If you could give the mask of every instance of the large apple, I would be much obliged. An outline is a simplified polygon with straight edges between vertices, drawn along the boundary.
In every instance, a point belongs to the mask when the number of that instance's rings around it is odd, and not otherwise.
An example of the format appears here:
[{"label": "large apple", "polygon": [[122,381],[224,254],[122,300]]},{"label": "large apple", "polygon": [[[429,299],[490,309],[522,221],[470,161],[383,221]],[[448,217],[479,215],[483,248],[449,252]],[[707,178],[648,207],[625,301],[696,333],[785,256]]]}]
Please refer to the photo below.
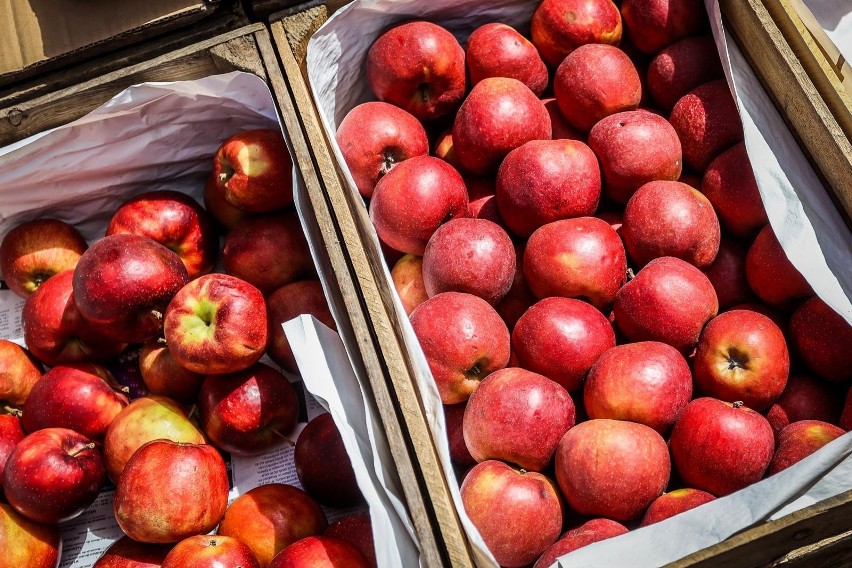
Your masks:
[{"label": "large apple", "polygon": [[226,274],[214,273],[197,278],[182,288],[174,295],[165,312],[163,331],[170,353],[180,365],[194,372],[205,374],[221,374],[234,372],[248,368],[260,359],[266,349],[268,336],[266,303],[260,290],[243,280]]},{"label": "large apple", "polygon": [[627,533],[628,529],[620,523],[607,518],[598,518],[587,521],[578,527],[567,531],[550,547],[546,550],[536,562],[533,568],[549,568],[556,563],[558,558],[575,550],[593,543]]},{"label": "large apple", "polygon": [[425,288],[422,271],[422,257],[410,254],[406,254],[395,263],[391,271],[391,277],[396,291],[404,308],[406,315],[410,315],[414,309],[429,298]]},{"label": "large apple", "polygon": [[260,568],[258,561],[249,547],[237,539],[219,535],[194,535],[178,542],[163,560],[161,568]]},{"label": "large apple", "polygon": [[269,568],[369,568],[370,565],[359,549],[347,541],[325,535],[306,537],[290,545],[277,554],[269,564]]},{"label": "large apple", "polygon": [[563,520],[563,507],[559,493],[552,480],[539,473],[516,469],[498,460],[489,460],[477,464],[467,473],[460,487],[461,498],[466,512],[499,565],[509,568],[519,568],[531,564],[551,545],[555,542],[561,532]]},{"label": "large apple", "polygon": [[298,479],[307,493],[324,506],[343,508],[355,506],[363,501],[349,457],[344,446],[342,437],[330,413],[323,413],[310,420],[300,434],[296,442],[293,458]]},{"label": "large apple", "polygon": [[51,524],[70,519],[79,514],[95,500],[106,478],[103,459],[94,442],[79,433],[63,428],[47,428],[29,434],[18,444],[9,456],[3,474],[3,489],[7,500],[17,512],[38,523]]},{"label": "large apple", "polygon": [[26,349],[17,344],[5,339],[0,339],[0,400],[6,405],[13,407],[22,407],[34,386],[42,376],[43,369],[40,363],[32,358]]},{"label": "large apple", "polygon": [[645,53],[652,54],[657,52],[679,39],[698,34],[707,24],[706,13],[701,0],[622,0],[621,11],[628,37],[637,48]]},{"label": "large apple", "polygon": [[599,43],[617,45],[622,38],[622,20],[617,6],[610,0],[543,0],[536,9],[531,19],[531,34],[532,40],[544,59],[554,69],[577,47],[590,43]]},{"label": "large apple", "polygon": [[254,213],[275,211],[293,202],[292,177],[293,163],[287,146],[280,130],[258,129],[239,133],[229,138],[222,143],[214,156],[213,163],[213,174],[216,180],[216,189],[228,204],[239,209]]},{"label": "large apple", "polygon": [[749,285],[758,297],[772,307],[790,312],[800,301],[813,295],[813,290],[805,278],[793,265],[788,258],[770,225],[766,225],[758,234],[748,251],[745,265],[746,277]]},{"label": "large apple", "polygon": [[519,80],[529,87],[537,96],[541,96],[549,81],[548,70],[535,46],[509,25],[494,22],[485,24],[473,31],[468,38],[466,49],[466,62],[469,72],[471,84],[475,85],[485,78],[494,77],[509,77]]},{"label": "large apple", "polygon": [[376,39],[369,49],[366,59],[366,69],[367,79],[373,92],[379,100],[399,106],[421,120],[432,120],[453,111],[464,97],[466,84],[464,51],[455,38],[449,31],[433,23],[422,21],[411,21],[392,27]]},{"label": "large apple", "polygon": [[305,280],[291,283],[283,286],[274,291],[267,299],[268,327],[269,342],[267,348],[267,353],[273,361],[289,372],[297,375],[299,371],[295,356],[282,327],[283,323],[302,314],[309,314],[330,328],[336,330],[336,323],[332,315],[319,280]]},{"label": "large apple", "polygon": [[156,336],[162,328],[165,309],[171,299],[189,280],[185,266],[179,257],[168,248],[146,237],[129,234],[117,234],[105,237],[91,245],[81,257],[74,271],[72,282],[75,302],[82,316],[117,342],[143,342]]},{"label": "large apple", "polygon": [[193,278],[211,271],[218,253],[219,243],[217,232],[212,218],[195,200],[185,194],[170,189],[145,193],[135,197],[121,205],[112,216],[107,227],[106,235],[121,234],[134,234],[150,238],[172,250],[180,257],[186,268],[189,278]]},{"label": "large apple", "polygon": [[816,420],[805,420],[792,423],[779,432],[776,449],[768,469],[768,474],[773,475],[795,464],[818,450],[832,441],[846,433],[843,429],[835,425]]},{"label": "large apple", "polygon": [[765,415],[777,437],[781,430],[791,423],[803,420],[817,420],[834,424],[838,424],[843,403],[841,395],[843,391],[838,391],[835,385],[811,376],[800,374],[794,374],[789,377],[784,390],[776,401],[767,411]]},{"label": "large apple", "polygon": [[91,568],[161,568],[162,563],[169,551],[173,548],[173,544],[164,544],[142,543],[134,540],[125,535],[110,546],[94,564]]},{"label": "large apple", "polygon": [[713,205],[723,227],[733,235],[744,238],[752,236],[769,222],[747,153],[742,141],[717,156],[709,165],[702,178],[701,191]]},{"label": "large apple", "polygon": [[374,540],[372,532],[371,519],[369,513],[356,513],[339,518],[330,524],[324,534],[330,537],[340,538],[349,542],[359,549],[372,568],[377,568],[376,552],[374,545]]},{"label": "large apple", "polygon": [[506,325],[491,305],[477,296],[456,292],[447,292],[434,296],[417,307],[410,316],[410,322],[423,350],[443,404],[463,403],[478,386],[481,380],[492,372],[506,367],[510,353],[510,337]]},{"label": "large apple", "polygon": [[723,71],[714,39],[710,34],[687,37],[677,41],[657,53],[649,64],[646,76],[648,90],[653,99],[661,109],[669,112],[679,99],[690,91],[702,84],[723,77]]},{"label": "large apple", "polygon": [[370,101],[355,106],[346,115],[336,130],[336,140],[340,148],[345,162],[361,195],[370,198],[376,185],[380,179],[399,163],[411,157],[429,155],[429,143],[426,132],[421,123],[411,114],[394,105],[378,101]]},{"label": "large apple", "polygon": [[691,488],[681,488],[665,493],[653,501],[646,511],[641,521],[640,526],[645,526],[656,523],[716,499],[713,495],[702,490]]},{"label": "large apple", "polygon": [[159,338],[145,343],[139,351],[138,364],[141,377],[150,394],[172,398],[184,404],[191,404],[195,402],[205,376],[187,369],[178,364],[169,350],[164,338]]},{"label": "large apple", "polygon": [[54,525],[46,525],[34,522],[19,514],[8,504],[0,502],[0,540],[3,544],[3,554],[0,554],[0,568],[57,568],[61,557],[61,539],[58,527]]},{"label": "large apple", "polygon": [[803,303],[792,316],[790,322],[790,334],[792,343],[801,358],[809,368],[821,377],[832,382],[843,383],[852,379],[852,345],[852,326],[840,315],[819,298],[815,297]]},{"label": "large apple", "polygon": [[488,375],[468,400],[463,421],[464,441],[472,456],[477,462],[493,459],[509,462],[529,471],[542,471],[550,464],[557,445],[566,431],[574,425],[576,417],[574,403],[565,388],[544,376],[519,368],[506,368]]}]

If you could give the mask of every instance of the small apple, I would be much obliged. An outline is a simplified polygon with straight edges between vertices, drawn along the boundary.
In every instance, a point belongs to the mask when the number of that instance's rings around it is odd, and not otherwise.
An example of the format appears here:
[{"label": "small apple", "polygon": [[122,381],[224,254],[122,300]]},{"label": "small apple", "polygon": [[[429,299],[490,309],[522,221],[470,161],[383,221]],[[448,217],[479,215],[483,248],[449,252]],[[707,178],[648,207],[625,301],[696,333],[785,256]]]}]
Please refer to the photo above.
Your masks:
[{"label": "small apple", "polygon": [[448,405],[443,405],[450,457],[454,465],[462,469],[466,469],[478,462],[471,455],[469,450],[465,442],[463,432],[463,419],[467,402]]},{"label": "small apple", "polygon": [[805,278],[790,261],[770,225],[766,225],[758,234],[747,253],[745,267],[748,284],[757,296],[771,307],[785,311],[792,311],[800,301],[814,295],[813,290]]},{"label": "small apple", "polygon": [[0,401],[12,407],[20,407],[24,405],[33,387],[41,378],[43,371],[42,365],[31,357],[28,351],[19,345],[6,339],[0,339]]},{"label": "small apple", "polygon": [[790,321],[790,334],[792,343],[805,364],[819,376],[829,381],[839,383],[848,382],[852,377],[852,351],[847,347],[852,346],[852,326],[840,315],[819,298],[815,297],[804,302],[794,313]]},{"label": "small apple", "polygon": [[547,86],[549,78],[547,68],[535,46],[509,25],[495,22],[485,24],[473,31],[468,38],[466,49],[466,62],[469,72],[471,84],[475,85],[485,78],[494,77],[509,77],[519,80],[529,87],[537,96],[541,96]]},{"label": "small apple", "polygon": [[567,531],[549,548],[542,555],[536,562],[533,568],[549,568],[556,563],[558,558],[573,551],[593,543],[627,533],[628,529],[620,523],[607,518],[598,518],[587,521],[578,527]]},{"label": "small apple", "polygon": [[275,556],[269,564],[269,568],[369,568],[370,565],[358,548],[346,541],[325,535],[318,535],[303,538],[288,546]]},{"label": "small apple", "polygon": [[299,373],[297,362],[287,338],[283,331],[282,324],[302,314],[309,314],[330,328],[336,330],[336,323],[332,315],[321,284],[320,280],[303,280],[284,285],[273,292],[267,299],[268,330],[269,342],[267,348],[267,353],[272,360],[287,371],[295,374]]},{"label": "small apple", "polygon": [[776,449],[768,469],[768,475],[773,475],[797,463],[837,438],[846,433],[843,429],[835,425],[816,420],[804,420],[795,422],[787,426],[779,433]]},{"label": "small apple", "polygon": [[391,277],[396,291],[402,303],[406,315],[410,315],[414,309],[429,298],[425,288],[422,272],[422,256],[406,254],[395,263],[391,271]]},{"label": "small apple", "polygon": [[718,215],[721,225],[734,236],[745,238],[753,236],[768,223],[768,218],[746,150],[744,142],[740,142],[718,155],[709,165],[703,176],[700,190],[712,204]]},{"label": "small apple", "polygon": [[217,187],[217,177],[212,171],[206,181],[203,192],[203,197],[204,205],[207,211],[215,220],[219,229],[223,232],[229,231],[239,222],[253,214],[235,207],[226,201],[224,197],[219,191]]},{"label": "small apple", "polygon": [[227,567],[242,568],[260,568],[258,561],[249,547],[237,539],[219,535],[195,535],[184,539],[177,543],[163,560],[161,568],[223,568]]},{"label": "small apple", "polygon": [[621,4],[621,12],[627,34],[632,43],[642,52],[650,54],[658,52],[678,39],[699,34],[707,25],[705,8],[700,0],[623,0]]},{"label": "small apple", "polygon": [[835,385],[811,376],[800,374],[794,374],[789,377],[784,390],[776,401],[767,411],[765,415],[777,437],[781,430],[791,423],[804,420],[817,420],[834,424],[838,424],[843,402],[841,397],[842,391],[838,391]]},{"label": "small apple", "polygon": [[0,502],[0,540],[3,544],[3,553],[0,557],[0,568],[57,568],[61,559],[61,540],[59,529],[56,525],[46,525],[34,522],[17,513],[10,505]]},{"label": "small apple", "polygon": [[723,236],[720,240],[719,249],[715,259],[710,265],[703,269],[704,274],[708,277],[716,292],[720,309],[725,310],[737,305],[753,301],[755,296],[748,284],[745,271],[745,265],[748,248],[739,241]]},{"label": "small apple", "polygon": [[293,459],[295,464],[297,476],[305,491],[321,504],[330,507],[343,508],[355,506],[363,501],[349,457],[344,446],[342,437],[330,413],[323,413],[310,420],[300,434],[296,442]]},{"label": "small apple", "polygon": [[531,19],[531,34],[532,40],[544,59],[554,69],[577,47],[591,43],[597,43],[617,45],[622,38],[622,20],[617,6],[610,0],[543,0],[536,9]]},{"label": "small apple", "polygon": [[569,124],[559,109],[558,104],[555,98],[546,98],[542,100],[551,120],[551,139],[555,140],[562,139],[585,141],[586,134],[578,130]]},{"label": "small apple", "polygon": [[510,332],[514,327],[519,318],[526,312],[528,308],[539,300],[530,288],[524,274],[524,254],[525,245],[521,243],[514,243],[516,262],[516,269],[512,284],[508,292],[499,303],[495,305],[495,308],[506,324]]},{"label": "small apple", "polygon": [[2,484],[4,468],[9,456],[17,445],[26,435],[22,429],[21,422],[19,417],[11,414],[0,414],[0,497],[2,497]]},{"label": "small apple", "polygon": [[376,554],[370,516],[369,513],[357,513],[339,518],[330,524],[324,534],[329,537],[333,537],[348,541],[361,551],[368,563],[373,568],[377,568]]},{"label": "small apple", "polygon": [[151,394],[171,398],[183,404],[191,404],[195,402],[205,376],[182,367],[173,357],[163,337],[158,339],[146,342],[139,351],[138,363],[142,379]]},{"label": "small apple", "polygon": [[690,91],[702,84],[723,77],[723,70],[714,39],[711,35],[705,34],[681,39],[658,52],[648,66],[647,76],[647,87],[653,99],[661,109],[669,112],[679,99]]},{"label": "small apple", "polygon": [[656,523],[716,499],[713,495],[702,490],[691,488],[681,488],[663,494],[651,503],[641,521],[640,526],[645,526]]}]

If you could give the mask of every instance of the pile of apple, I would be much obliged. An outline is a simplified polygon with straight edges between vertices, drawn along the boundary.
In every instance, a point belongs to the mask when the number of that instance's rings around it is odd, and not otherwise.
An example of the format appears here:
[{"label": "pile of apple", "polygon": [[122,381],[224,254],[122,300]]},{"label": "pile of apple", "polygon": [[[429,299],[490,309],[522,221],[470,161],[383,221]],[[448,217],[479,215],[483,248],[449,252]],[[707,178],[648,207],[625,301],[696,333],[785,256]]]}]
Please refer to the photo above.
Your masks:
[{"label": "pile of apple", "polygon": [[503,22],[485,22],[471,33],[464,48],[448,30],[428,21],[408,21],[382,32],[366,53],[366,77],[377,100],[353,107],[338,126],[336,139],[382,244],[395,286],[427,361],[445,409],[451,456],[459,471],[464,509],[501,567],[550,566],[559,555],[731,493],[795,463],[852,427],[852,327],[819,298],[785,255],[769,224],[743,142],[743,131],[700,0],[542,0],[529,23],[531,41]]},{"label": "pile of apple", "polygon": [[376,566],[368,515],[346,516],[330,526],[321,505],[342,509],[364,503],[341,437],[328,413],[309,421],[295,443],[294,462],[303,489],[283,484],[261,485],[228,504],[229,481],[222,453],[256,455],[288,442],[300,414],[297,392],[281,371],[259,360],[266,354],[286,371],[299,373],[280,323],[306,312],[334,327],[292,200],[292,161],[280,131],[256,130],[237,134],[220,145],[204,193],[206,209],[187,194],[168,190],[142,193],[125,202],[109,217],[104,236],[89,245],[72,225],[56,219],[35,219],[16,226],[4,236],[0,248],[0,269],[8,288],[26,299],[21,315],[25,347],[0,339],[0,503],[0,568],[55,567],[60,555],[59,524],[86,510],[109,480],[115,485],[114,510],[117,523],[125,534],[94,566],[101,568],[156,566],[198,568],[228,565],[250,567]]}]

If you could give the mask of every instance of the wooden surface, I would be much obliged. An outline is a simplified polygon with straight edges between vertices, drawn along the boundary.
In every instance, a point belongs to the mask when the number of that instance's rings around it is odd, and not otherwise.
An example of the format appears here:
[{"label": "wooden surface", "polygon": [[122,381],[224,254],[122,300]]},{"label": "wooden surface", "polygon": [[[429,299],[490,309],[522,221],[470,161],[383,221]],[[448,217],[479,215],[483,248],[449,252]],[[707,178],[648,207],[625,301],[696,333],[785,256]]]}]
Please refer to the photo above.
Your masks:
[{"label": "wooden surface", "polygon": [[288,79],[307,140],[312,149],[314,164],[325,189],[324,201],[338,223],[340,239],[345,247],[368,322],[364,331],[371,333],[374,353],[380,353],[375,366],[368,366],[370,385],[383,421],[394,456],[426,566],[449,566],[468,567],[473,565],[457,512],[453,503],[412,374],[410,360],[402,344],[393,306],[392,292],[385,283],[379,262],[365,245],[369,238],[370,227],[363,201],[345,186],[340,177],[304,77],[304,46],[308,36],[328,17],[329,11],[325,5],[311,5],[271,24],[271,30]]}]

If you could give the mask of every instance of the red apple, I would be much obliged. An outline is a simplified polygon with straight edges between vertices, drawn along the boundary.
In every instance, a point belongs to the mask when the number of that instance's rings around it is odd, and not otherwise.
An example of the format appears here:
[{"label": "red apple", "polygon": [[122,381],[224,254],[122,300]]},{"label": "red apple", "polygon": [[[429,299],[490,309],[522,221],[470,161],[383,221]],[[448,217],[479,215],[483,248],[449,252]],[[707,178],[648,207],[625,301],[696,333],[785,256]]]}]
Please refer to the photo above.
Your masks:
[{"label": "red apple", "polygon": [[17,513],[11,506],[0,502],[0,542],[4,543],[3,548],[3,553],[0,557],[0,568],[55,568],[59,564],[61,557],[61,540],[58,527],[54,525],[45,525],[36,523]]},{"label": "red apple", "polygon": [[461,485],[460,492],[465,511],[500,566],[520,568],[531,564],[557,539],[562,529],[563,509],[561,499],[553,481],[540,473],[516,469],[498,460],[488,460],[476,465],[467,473]]},{"label": "red apple", "polygon": [[40,363],[32,358],[26,349],[17,344],[5,339],[0,339],[0,400],[11,407],[20,407],[24,405],[33,387],[41,378],[43,369]]},{"label": "red apple", "polygon": [[369,205],[369,215],[381,240],[391,247],[404,253],[422,255],[429,239],[441,224],[453,218],[468,216],[468,203],[467,190],[461,175],[451,166],[439,158],[424,156],[407,159],[379,180]]},{"label": "red apple", "polygon": [[44,374],[40,380],[36,382],[23,409],[22,425],[29,432],[47,428],[65,428],[73,430],[92,440],[102,440],[111,422],[129,403],[127,396],[113,389],[118,386],[105,368],[95,364],[68,364],[54,367]]},{"label": "red apple", "polygon": [[2,483],[5,466],[9,456],[17,445],[25,436],[19,417],[11,414],[0,414],[0,497],[2,497]]},{"label": "red apple", "polygon": [[606,221],[593,217],[582,217],[552,222],[537,229],[528,240],[524,256],[524,274],[529,286],[538,298],[553,296],[570,297],[584,300],[601,310],[609,306],[626,278],[627,262],[623,244],[618,235]]},{"label": "red apple", "polygon": [[467,402],[463,403],[448,405],[443,405],[450,457],[453,462],[457,467],[465,469],[477,463],[470,453],[465,442],[463,432],[463,419]]},{"label": "red apple", "polygon": [[396,291],[404,308],[406,315],[410,315],[414,309],[429,298],[425,288],[422,272],[422,257],[410,254],[406,254],[395,263],[391,271],[391,277]]},{"label": "red apple", "polygon": [[711,35],[699,35],[678,40],[657,53],[649,65],[647,73],[647,86],[653,99],[662,110],[670,111],[679,99],[690,91],[704,83],[723,77],[723,71],[714,39]]},{"label": "red apple", "polygon": [[133,401],[114,418],[104,438],[104,454],[108,475],[114,483],[118,481],[127,462],[139,447],[152,440],[163,439],[194,444],[204,444],[206,440],[201,432],[189,418],[184,410],[176,401],[161,396],[148,396]]},{"label": "red apple", "polygon": [[410,316],[411,325],[420,343],[443,403],[450,404],[464,402],[478,386],[481,380],[492,372],[506,367],[509,359],[510,341],[508,329],[492,306],[480,298],[469,294],[454,292],[446,292],[432,297],[416,308]]},{"label": "red apple", "polygon": [[588,143],[600,162],[601,166],[605,192],[614,202],[626,204],[635,191],[647,182],[659,180],[678,180],[682,171],[682,157],[681,146],[677,134],[666,119],[652,112],[640,109],[612,114],[602,119],[591,128]]},{"label": "red apple", "polygon": [[556,563],[558,558],[573,551],[593,543],[627,533],[628,529],[620,523],[606,518],[597,518],[588,521],[576,528],[567,531],[550,547],[544,553],[536,562],[533,568],[549,568]]},{"label": "red apple", "polygon": [[143,543],[135,541],[125,535],[110,546],[94,564],[91,568],[161,568],[164,559],[173,546],[172,544],[161,544]]},{"label": "red apple", "polygon": [[457,159],[454,148],[452,136],[452,127],[450,126],[442,131],[437,137],[434,144],[432,155],[445,161],[455,169],[461,172],[462,168]]},{"label": "red apple", "polygon": [[142,379],[150,394],[168,397],[185,404],[194,404],[205,375],[188,370],[176,362],[163,338],[148,342],[140,349],[138,363]]},{"label": "red apple", "polygon": [[65,428],[47,428],[30,434],[20,441],[9,456],[3,474],[3,489],[7,500],[17,512],[38,523],[53,524],[75,517],[90,505],[98,495],[106,477],[103,459],[96,448],[96,444],[81,434]]},{"label": "red apple", "polygon": [[745,271],[745,264],[747,249],[741,242],[724,237],[720,241],[718,252],[713,262],[703,270],[713,286],[718,298],[720,309],[727,309],[738,304],[745,303],[754,300],[754,295],[747,281]]},{"label": "red apple", "polygon": [[217,178],[215,173],[211,172],[205,184],[203,192],[203,197],[204,205],[209,214],[213,217],[222,231],[226,232],[230,230],[244,219],[253,214],[237,208],[226,201],[224,196],[219,191],[217,187]]},{"label": "red apple", "polygon": [[770,225],[766,225],[758,234],[747,253],[745,268],[748,283],[757,296],[772,307],[789,312],[801,300],[814,294],[813,290],[805,278],[793,265],[788,258]]},{"label": "red apple", "polygon": [[519,80],[539,97],[547,86],[549,78],[547,68],[535,46],[513,28],[505,24],[495,22],[482,25],[471,33],[468,39],[466,49],[466,62],[469,72],[471,84],[475,85],[485,78],[494,77],[509,77]]},{"label": "red apple", "polygon": [[204,431],[215,446],[232,454],[243,455],[258,455],[283,442],[283,436],[289,433],[298,423],[299,404],[296,392],[286,377],[276,370],[260,362],[247,369],[224,375],[210,375],[203,382],[198,397],[198,406]]},{"label": "red apple", "polygon": [[556,479],[563,496],[573,509],[583,515],[602,516],[616,520],[630,520],[641,516],[651,502],[662,494],[669,481],[671,466],[666,442],[659,433],[645,425],[621,420],[596,419],[580,423],[565,434],[557,447],[555,459]]},{"label": "red apple", "polygon": [[818,297],[813,297],[802,304],[791,317],[790,324],[791,341],[800,357],[811,370],[824,379],[837,383],[848,382],[852,377],[852,352],[849,348],[852,344],[852,326],[841,316]]},{"label": "red apple", "polygon": [[81,315],[114,341],[132,343],[143,342],[156,336],[162,328],[164,311],[171,299],[189,280],[186,269],[178,256],[169,249],[146,237],[129,234],[116,234],[104,238],[94,243],[81,257],[74,271],[72,283],[75,303]]},{"label": "red apple", "polygon": [[732,306],[728,310],[741,309],[755,311],[768,317],[773,320],[774,323],[787,334],[789,330],[789,314],[770,307],[766,304],[759,301],[754,301]]},{"label": "red apple", "polygon": [[484,219],[459,218],[451,220],[439,227],[428,241],[423,257],[422,274],[426,292],[431,297],[444,292],[464,292],[480,297],[493,305],[505,296],[511,286],[515,271],[515,251],[510,237],[499,225]]},{"label": "red apple", "polygon": [[529,142],[509,153],[500,166],[497,176],[496,195],[497,205],[501,216],[512,232],[521,237],[528,237],[539,227],[557,220],[592,215],[598,205],[601,189],[599,164],[592,150],[582,142],[573,140],[546,140]]},{"label": "red apple", "polygon": [[372,568],[377,568],[376,554],[374,546],[374,541],[370,517],[369,513],[357,513],[339,518],[330,524],[324,534],[327,536],[341,539],[351,543],[361,552]]},{"label": "red apple", "polygon": [[707,24],[706,12],[701,0],[624,0],[621,4],[621,13],[628,36],[634,45],[644,53],[652,54],[658,52],[679,39],[698,34]]},{"label": "red apple", "polygon": [[559,109],[558,104],[555,98],[547,98],[542,100],[551,120],[551,139],[555,140],[562,139],[568,139],[572,140],[585,141],[586,135],[569,124]]},{"label": "red apple", "polygon": [[709,199],[718,215],[722,226],[733,235],[740,237],[751,237],[769,222],[746,150],[742,141],[718,155],[710,164],[704,174],[701,186],[702,193]]},{"label": "red apple", "polygon": [[321,285],[320,280],[305,280],[291,283],[283,286],[274,291],[267,299],[268,330],[269,342],[267,348],[267,353],[273,361],[289,372],[296,374],[299,372],[297,362],[281,324],[303,314],[311,315],[331,329],[336,329],[336,323],[331,313]]},{"label": "red apple", "polygon": [[834,424],[838,424],[842,406],[842,400],[834,386],[822,380],[807,375],[793,374],[788,380],[784,390],[780,396],[765,414],[777,438],[780,431],[791,423],[804,420],[817,420]]},{"label": "red apple", "polygon": [[289,209],[283,212],[254,216],[240,222],[226,236],[222,253],[222,260],[226,273],[246,281],[259,289],[265,296],[280,287],[309,275],[313,272],[313,264],[305,235],[295,210]]},{"label": "red apple", "polygon": [[400,162],[415,156],[429,155],[429,142],[425,130],[420,122],[411,114],[394,105],[377,101],[372,101],[357,105],[348,112],[338,127],[336,134],[336,139],[346,164],[361,195],[367,198],[371,197],[376,184],[381,178]]},{"label": "red apple", "polygon": [[604,44],[586,44],[572,51],[559,65],[554,78],[554,94],[561,112],[568,122],[577,129],[587,132],[600,120],[615,113],[634,110],[638,107],[641,97],[641,83],[637,70],[627,55],[615,46]]},{"label": "red apple", "polygon": [[180,541],[168,554],[162,562],[162,568],[223,568],[227,567],[242,568],[260,568],[258,561],[249,547],[237,539],[225,536],[209,535],[195,535]]},{"label": "red apple", "polygon": [[667,433],[683,409],[692,397],[692,374],[685,358],[674,347],[658,342],[637,342],[613,347],[604,353],[591,368],[583,388],[584,405],[589,418],[627,420],[647,425],[663,435]]},{"label": "red apple", "polygon": [[557,445],[564,433],[574,425],[576,416],[573,401],[564,387],[544,376],[519,368],[506,368],[488,375],[468,400],[463,421],[464,441],[472,456],[478,462],[493,459],[509,462],[529,471],[542,471],[550,464]]},{"label": "red apple", "polygon": [[211,271],[217,257],[219,244],[215,226],[211,217],[196,201],[187,195],[176,191],[164,190],[144,193],[122,204],[109,221],[106,232],[107,236],[115,234],[134,234],[150,238],[168,248],[178,255],[186,268],[189,278],[193,278]]},{"label": "red apple", "polygon": [[495,223],[508,232],[509,230],[501,216],[496,201],[496,178],[492,176],[483,177],[477,176],[468,176],[464,178],[468,191],[470,217],[478,219],[485,219]]},{"label": "red apple", "polygon": [[514,327],[517,321],[527,310],[531,306],[538,301],[538,298],[534,295],[527,282],[524,272],[524,245],[519,243],[515,243],[516,269],[512,284],[508,292],[499,303],[495,305],[495,308],[506,324],[510,332]]},{"label": "red apple", "polygon": [[274,556],[291,544],[303,538],[323,533],[328,525],[325,514],[318,504],[305,492],[293,486],[275,483],[258,486],[234,500],[228,508],[216,534],[237,538],[249,546],[257,559],[261,567],[268,567]]},{"label": "red apple", "polygon": [[682,352],[687,352],[697,344],[700,333],[706,323],[718,313],[718,301],[712,285],[705,275],[689,263],[675,257],[663,257],[651,261],[631,280],[620,289],[616,296],[614,306],[615,326],[631,341],[658,341],[669,344]]},{"label": "red apple", "polygon": [[640,526],[645,526],[656,523],[716,499],[713,495],[702,490],[691,488],[681,488],[665,493],[653,501],[646,511],[641,521]]},{"label": "red apple", "polygon": [[768,470],[768,475],[773,475],[797,463],[837,438],[846,433],[843,429],[835,425],[816,420],[804,420],[791,423],[779,433],[776,449]]},{"label": "red apple", "polygon": [[512,333],[512,347],[522,368],[541,374],[565,387],[570,392],[580,387],[590,368],[605,351],[615,346],[615,334],[613,328],[600,311],[580,300],[558,297],[551,297],[538,301],[518,320]]},{"label": "red apple", "polygon": [[555,69],[573,50],[582,45],[592,43],[618,44],[622,36],[622,23],[620,14],[615,4],[609,0],[542,0],[533,15],[531,22],[531,32],[532,40],[546,62]]},{"label": "red apple", "polygon": [[543,104],[529,88],[517,79],[497,77],[485,78],[474,86],[460,107],[453,126],[453,145],[459,163],[469,172],[478,175],[484,175],[496,171],[504,157],[512,150],[531,140],[549,140],[551,132],[551,127],[549,115]]},{"label": "red apple", "polygon": [[239,209],[254,213],[275,211],[293,202],[292,179],[293,163],[281,131],[269,129],[258,129],[241,132],[229,138],[222,143],[214,156],[213,163],[213,172],[218,192],[228,204]]},{"label": "red apple", "polygon": [[310,420],[299,435],[295,445],[294,460],[298,479],[307,493],[320,503],[326,506],[340,508],[352,507],[363,501],[349,457],[344,446],[342,437],[330,413],[324,413]]},{"label": "red apple", "polygon": [[290,545],[277,554],[269,564],[269,568],[369,568],[370,565],[359,549],[347,541],[324,535],[305,537]]},{"label": "red apple", "polygon": [[234,372],[248,368],[260,359],[266,349],[268,336],[266,303],[260,290],[243,280],[226,274],[214,273],[197,278],[179,290],[167,307],[162,330],[171,354],[180,365],[194,372],[205,374],[221,374]]},{"label": "red apple", "polygon": [[771,426],[763,416],[739,402],[730,403],[707,397],[694,399],[688,404],[675,424],[670,437],[670,446],[674,465],[682,480],[689,486],[707,491],[717,496],[727,495],[745,487],[762,478],[772,458],[775,444]]}]

